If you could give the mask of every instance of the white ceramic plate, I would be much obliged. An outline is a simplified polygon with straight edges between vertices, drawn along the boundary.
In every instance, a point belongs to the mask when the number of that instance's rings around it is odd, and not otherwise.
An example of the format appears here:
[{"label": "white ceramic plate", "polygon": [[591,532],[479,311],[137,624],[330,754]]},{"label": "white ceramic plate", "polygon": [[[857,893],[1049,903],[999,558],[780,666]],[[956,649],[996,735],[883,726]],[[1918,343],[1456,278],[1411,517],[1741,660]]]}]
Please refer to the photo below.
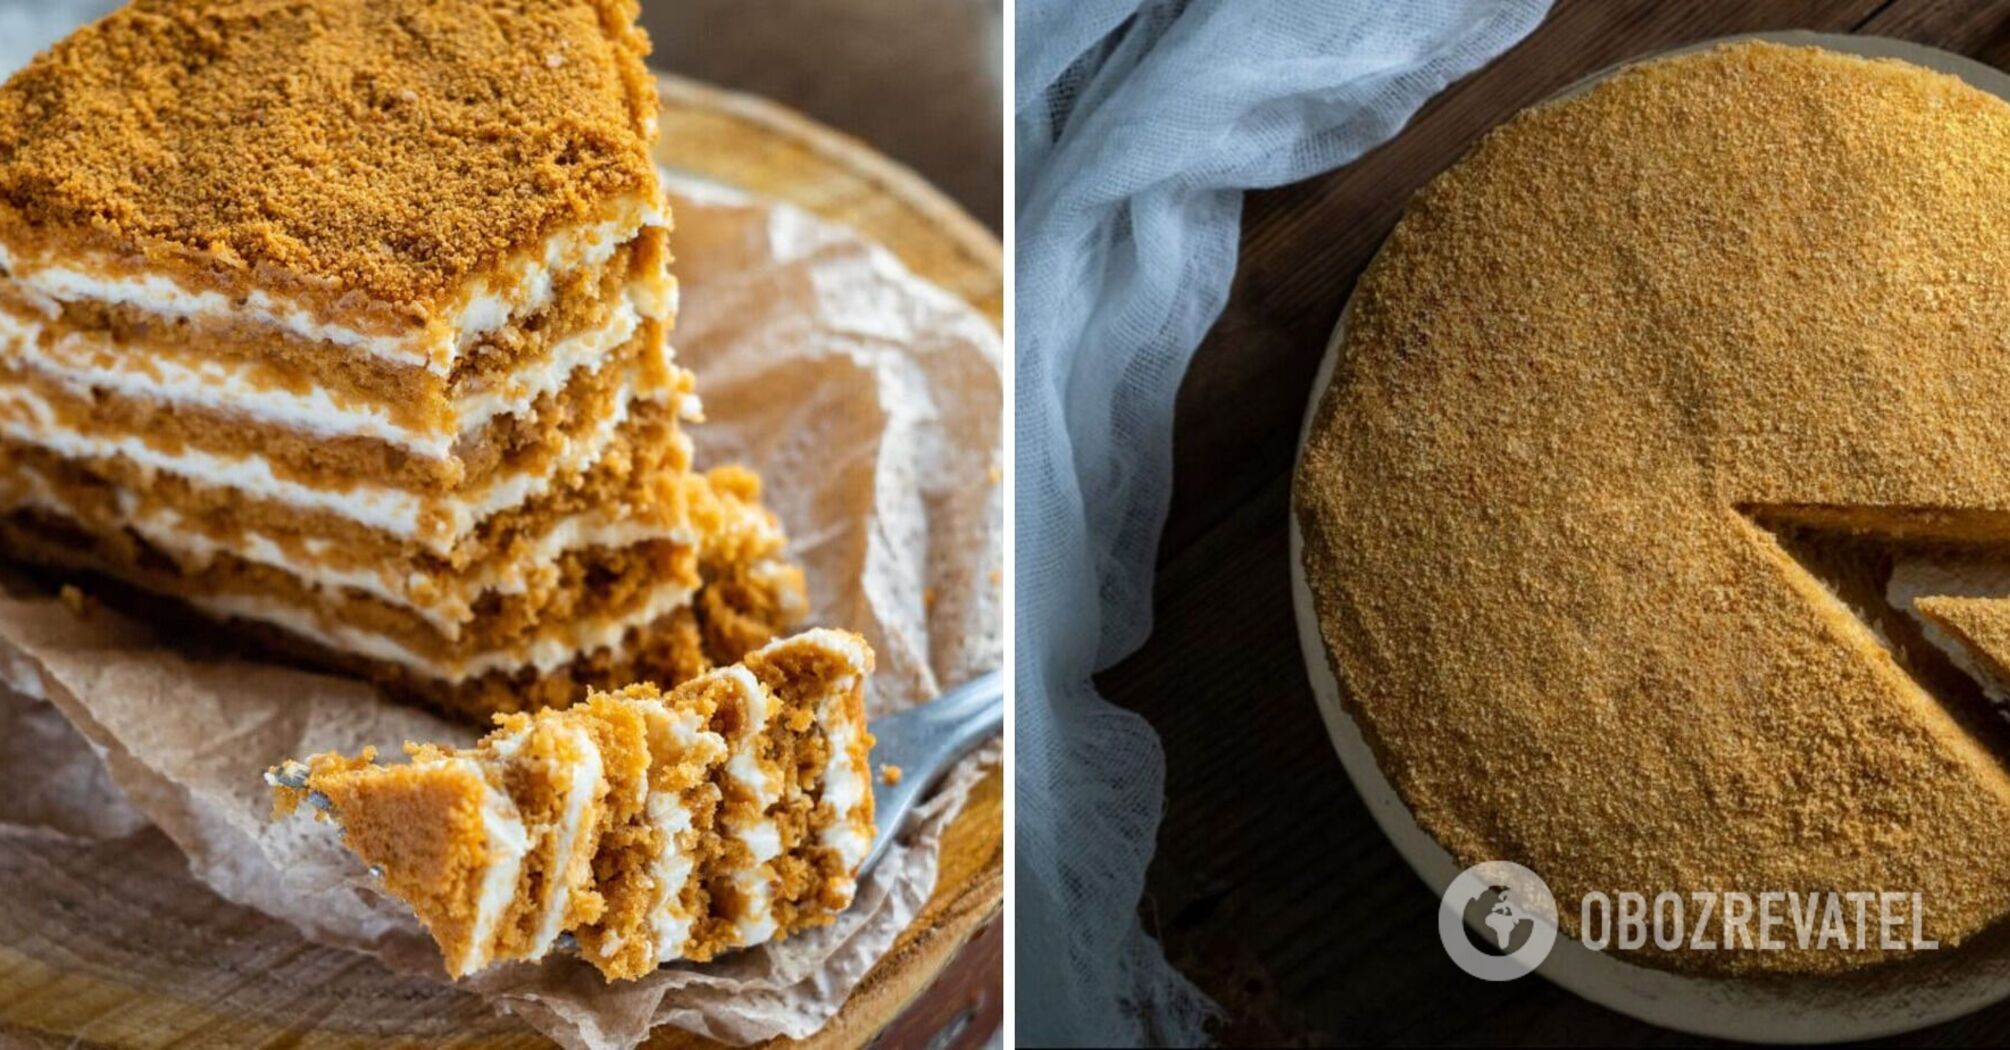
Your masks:
[{"label": "white ceramic plate", "polygon": [[[1698,1035],[1775,1043],[1858,1040],[1905,1032],[1959,1017],[2010,997],[2010,931],[2001,924],[1958,950],[1928,953],[1915,960],[1840,977],[1740,980],[1695,977],[1639,967],[1562,936],[1538,972],[1579,996],[1643,1021]],[[1301,558],[1302,536],[1293,510],[1289,540],[1294,605],[1302,654],[1320,710],[1347,774],[1385,834],[1435,895],[1443,892],[1460,870],[1453,857],[1421,828],[1383,774],[1357,726],[1340,705],[1340,687],[1328,663]],[[1788,31],[1722,38],[1633,61],[1637,62],[1747,38],[1821,47],[1865,56],[1898,58],[1959,77],[1984,90],[2010,100],[2010,75],[1955,54],[1891,39]],[[1301,430],[1300,455],[1316,408],[1330,380],[1346,323],[1344,309],[1314,383]],[[1566,89],[1558,98],[1581,92],[1615,70],[1605,70]],[[1433,941],[1430,930],[1418,930],[1420,944]]]}]

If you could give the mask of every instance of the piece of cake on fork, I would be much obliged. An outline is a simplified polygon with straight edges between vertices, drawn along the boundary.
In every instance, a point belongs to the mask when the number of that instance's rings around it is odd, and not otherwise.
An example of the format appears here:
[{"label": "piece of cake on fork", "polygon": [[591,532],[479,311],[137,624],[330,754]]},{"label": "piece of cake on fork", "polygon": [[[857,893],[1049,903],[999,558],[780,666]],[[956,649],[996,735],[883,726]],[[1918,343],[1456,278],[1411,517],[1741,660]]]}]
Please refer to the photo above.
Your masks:
[{"label": "piece of cake on fork", "polygon": [[345,844],[369,865],[384,889],[406,901],[441,946],[447,971],[456,978],[508,960],[537,960],[559,948],[565,933],[609,980],[632,979],[679,958],[700,961],[826,923],[849,904],[875,833],[863,688],[874,667],[872,650],[854,633],[820,629],[764,645],[733,666],[712,670],[666,693],[648,685],[601,693],[568,709],[499,716],[497,729],[471,749],[407,744],[407,763],[378,765],[374,753],[318,755],[270,770],[280,817],[308,802],[342,827]]},{"label": "piece of cake on fork", "polygon": [[591,687],[683,680],[756,646],[803,612],[801,574],[782,558],[783,535],[746,471],[695,472],[683,424],[699,414],[691,380],[665,342],[678,304],[669,251],[670,220],[653,162],[656,98],[633,0],[139,0],[57,45],[0,87],[0,551],[13,558],[102,574],[239,625],[279,648],[372,677],[443,706],[476,713],[570,703]]}]

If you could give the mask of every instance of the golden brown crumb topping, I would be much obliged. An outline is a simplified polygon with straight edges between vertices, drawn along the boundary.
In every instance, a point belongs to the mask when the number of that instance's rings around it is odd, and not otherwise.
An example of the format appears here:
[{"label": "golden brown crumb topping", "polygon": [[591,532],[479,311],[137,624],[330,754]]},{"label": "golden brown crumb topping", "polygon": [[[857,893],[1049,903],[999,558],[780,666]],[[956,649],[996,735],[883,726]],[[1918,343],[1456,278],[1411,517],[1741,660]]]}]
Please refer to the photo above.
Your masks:
[{"label": "golden brown crumb topping", "polygon": [[[1541,872],[1574,930],[1577,901],[1591,891],[1905,890],[1924,894],[1927,935],[1951,944],[2010,914],[2010,777],[1839,596],[1797,562],[1754,515],[1782,505],[1848,509],[1834,516],[1889,537],[1913,518],[2009,543],[2010,457],[1994,392],[2009,386],[2010,106],[1947,76],[1808,49],[1746,44],[1638,66],[1577,97],[1519,115],[1418,196],[1363,279],[1295,480],[1305,566],[1327,649],[1351,711],[1419,822],[1464,863],[1506,857]],[[1897,956],[1874,945],[1864,951],[1690,952],[1633,959],[1714,971],[1841,969]]]},{"label": "golden brown crumb topping", "polygon": [[633,24],[636,0],[139,0],[52,48],[0,88],[0,233],[80,238],[77,245],[204,269],[225,286],[264,286],[357,297],[416,316],[484,269],[564,225],[596,218],[609,198],[652,192],[653,88],[643,63],[648,40]]}]

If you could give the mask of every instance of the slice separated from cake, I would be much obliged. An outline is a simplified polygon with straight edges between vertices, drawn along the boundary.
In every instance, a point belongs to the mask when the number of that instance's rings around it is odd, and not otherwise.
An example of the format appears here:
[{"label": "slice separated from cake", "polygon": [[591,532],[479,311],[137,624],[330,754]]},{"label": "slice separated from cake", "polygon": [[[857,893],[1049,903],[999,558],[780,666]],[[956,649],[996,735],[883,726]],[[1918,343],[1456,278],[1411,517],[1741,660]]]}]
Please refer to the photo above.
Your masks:
[{"label": "slice separated from cake", "polygon": [[377,876],[383,889],[408,903],[440,945],[448,972],[457,978],[502,961],[541,959],[572,937],[580,954],[610,980],[635,978],[679,958],[700,961],[829,922],[853,899],[858,871],[875,836],[863,687],[873,668],[873,652],[855,633],[820,629],[764,645],[737,664],[709,671],[667,692],[645,684],[598,694],[567,709],[499,716],[496,729],[472,749],[407,744],[408,762],[381,766],[370,749],[353,758],[326,753],[271,769],[279,817],[307,802],[341,826],[344,842]]},{"label": "slice separated from cake", "polygon": [[[654,165],[656,94],[631,0],[425,1],[140,0],[62,42],[0,87],[0,549],[17,558],[101,573],[239,623],[285,647],[470,712],[571,701],[589,685],[678,678],[738,652],[706,652],[704,617],[753,616],[760,641],[801,609],[801,585],[751,479],[697,474],[683,425],[700,413],[692,382],[667,345],[679,295],[668,265],[671,222]],[[747,635],[740,621],[708,633]]]},{"label": "slice separated from cake", "polygon": [[2010,718],[2010,561],[1974,558],[1912,558],[1897,562],[1887,586],[1887,599],[1896,608],[1906,611],[1919,623],[1925,638],[1945,655],[1960,670],[1976,681],[2000,717]]}]

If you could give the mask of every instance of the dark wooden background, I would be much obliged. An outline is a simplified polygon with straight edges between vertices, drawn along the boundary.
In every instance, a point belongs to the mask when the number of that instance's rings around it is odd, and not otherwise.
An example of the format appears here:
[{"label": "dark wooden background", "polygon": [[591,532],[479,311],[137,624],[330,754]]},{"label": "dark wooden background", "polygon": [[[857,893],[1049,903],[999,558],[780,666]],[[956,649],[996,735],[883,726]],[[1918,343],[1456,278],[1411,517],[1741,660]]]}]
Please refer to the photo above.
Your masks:
[{"label": "dark wooden background", "polygon": [[[1101,678],[1105,696],[1146,716],[1163,736],[1167,759],[1167,812],[1142,908],[1146,928],[1160,937],[1171,959],[1231,1011],[1219,1034],[1225,1043],[1673,1045],[1694,1041],[1587,1003],[1543,980],[1490,984],[1468,978],[1447,959],[1434,936],[1436,899],[1384,838],[1344,775],[1315,708],[1296,641],[1287,562],[1288,479],[1309,388],[1341,306],[1410,195],[1502,119],[1590,73],[1637,56],[1732,33],[1793,28],[1902,37],[2010,68],[2010,4],[1944,0],[1783,0],[1772,2],[1561,0],[1541,27],[1499,60],[1439,95],[1394,139],[1348,167],[1288,188],[1248,196],[1241,263],[1226,311],[1200,349],[1180,394],[1175,437],[1175,494],[1160,553],[1154,634],[1142,651]],[[2010,1045],[2010,1003],[1890,1042],[1894,1045]]]}]

